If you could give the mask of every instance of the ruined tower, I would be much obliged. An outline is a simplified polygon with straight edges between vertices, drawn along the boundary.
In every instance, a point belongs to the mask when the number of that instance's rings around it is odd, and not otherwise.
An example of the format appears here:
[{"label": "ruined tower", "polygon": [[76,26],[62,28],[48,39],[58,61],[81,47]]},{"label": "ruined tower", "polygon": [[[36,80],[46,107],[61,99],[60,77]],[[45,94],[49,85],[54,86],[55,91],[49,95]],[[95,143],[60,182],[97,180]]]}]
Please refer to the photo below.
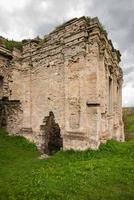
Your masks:
[{"label": "ruined tower", "polygon": [[[7,130],[15,134],[17,133],[23,135],[31,140],[35,141],[39,148],[45,152],[49,145],[45,142],[49,140],[49,144],[54,144],[50,140],[56,141],[58,145],[64,149],[77,149],[84,150],[88,148],[98,148],[100,143],[112,138],[119,140],[124,140],[123,124],[122,119],[122,71],[119,65],[121,53],[113,47],[111,40],[109,40],[98,19],[94,18],[90,19],[85,17],[75,18],[65,23],[46,36],[42,40],[38,39],[28,40],[23,41],[22,51],[15,49],[12,52],[0,46],[0,94],[1,98],[8,97],[7,114],[8,118],[6,124]],[[8,108],[10,105],[14,113]]]}]

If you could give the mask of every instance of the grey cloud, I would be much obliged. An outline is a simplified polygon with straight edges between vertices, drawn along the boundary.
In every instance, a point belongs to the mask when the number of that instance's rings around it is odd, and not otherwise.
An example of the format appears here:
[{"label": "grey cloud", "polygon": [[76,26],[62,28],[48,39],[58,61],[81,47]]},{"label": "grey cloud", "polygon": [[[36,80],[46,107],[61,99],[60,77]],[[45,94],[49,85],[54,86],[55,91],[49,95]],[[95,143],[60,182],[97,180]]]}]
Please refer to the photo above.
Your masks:
[{"label": "grey cloud", "polygon": [[125,76],[129,74],[134,71],[134,66],[131,66],[129,67],[124,70],[124,74]]},{"label": "grey cloud", "polygon": [[6,9],[2,8],[0,8],[0,31],[3,32],[8,32],[9,28],[10,24],[9,26],[9,21],[10,19],[9,14]]},{"label": "grey cloud", "polygon": [[98,16],[100,20],[105,26],[108,31],[109,36],[121,51],[122,55],[122,61],[121,65],[123,66],[124,74],[124,88],[128,88],[128,83],[133,83],[134,50],[134,0],[123,0],[119,1],[115,0],[102,0],[104,1],[96,0],[33,0],[22,0],[26,2],[17,8],[17,4],[13,9],[12,6],[12,1],[8,0],[4,0],[11,4],[11,9],[7,10],[5,6],[2,6],[2,0],[0,3],[0,34],[11,38],[18,39],[30,38],[35,37],[38,35],[42,36],[46,34],[52,30],[56,26],[73,17],[78,17],[84,15],[93,17]]},{"label": "grey cloud", "polygon": [[[29,0],[24,6],[18,9],[14,9],[12,12],[8,13],[0,13],[0,22],[3,28],[4,27],[9,31],[7,32],[12,32],[14,33],[16,31],[21,39],[27,36],[29,38],[31,34],[31,37],[35,36],[39,34],[43,35],[47,33],[51,30],[57,25],[69,19],[69,15],[68,14],[73,10],[77,10],[79,6],[77,6],[82,1],[80,0],[70,0],[66,1],[60,0],[34,0],[34,4],[32,0]],[[2,16],[9,16],[9,20],[2,19]],[[4,25],[5,21],[9,22],[8,23]],[[44,6],[42,5],[46,5],[46,7]],[[0,31],[3,32],[2,29]]]},{"label": "grey cloud", "polygon": [[110,32],[110,37],[117,43],[122,52],[132,45],[133,45],[134,41],[133,32],[134,34],[134,1],[132,0],[124,0],[120,1],[114,0],[104,0],[102,1],[98,0],[94,0],[92,6],[92,10],[89,5],[89,9],[88,7],[88,3],[87,1],[86,9],[86,13],[90,15],[89,11],[87,10],[91,10],[91,14],[99,16],[99,17],[108,30],[109,34]]}]

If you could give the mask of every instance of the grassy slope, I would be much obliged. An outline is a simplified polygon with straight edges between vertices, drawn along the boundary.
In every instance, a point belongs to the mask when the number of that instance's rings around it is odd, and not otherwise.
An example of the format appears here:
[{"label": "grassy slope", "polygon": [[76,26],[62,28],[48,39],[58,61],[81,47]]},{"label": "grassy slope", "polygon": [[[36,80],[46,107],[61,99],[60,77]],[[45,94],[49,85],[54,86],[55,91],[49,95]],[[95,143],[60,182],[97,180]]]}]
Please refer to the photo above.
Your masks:
[{"label": "grassy slope", "polygon": [[125,124],[125,130],[127,133],[134,132],[134,115],[127,115],[125,121],[126,119]]},{"label": "grassy slope", "polygon": [[0,200],[50,200],[120,200],[130,200],[134,199],[134,191],[133,193],[134,185],[134,141],[120,143],[113,141],[109,141],[106,145],[102,145],[99,151],[74,152],[72,151],[60,152],[46,160],[41,160],[37,159],[39,155],[34,145],[27,142],[24,138],[18,137],[12,137],[5,134],[2,129],[0,132]]},{"label": "grassy slope", "polygon": [[133,108],[129,107],[128,108],[126,107],[124,108],[123,109],[123,118],[125,131],[126,133],[130,133],[134,132],[134,108],[132,107]]}]

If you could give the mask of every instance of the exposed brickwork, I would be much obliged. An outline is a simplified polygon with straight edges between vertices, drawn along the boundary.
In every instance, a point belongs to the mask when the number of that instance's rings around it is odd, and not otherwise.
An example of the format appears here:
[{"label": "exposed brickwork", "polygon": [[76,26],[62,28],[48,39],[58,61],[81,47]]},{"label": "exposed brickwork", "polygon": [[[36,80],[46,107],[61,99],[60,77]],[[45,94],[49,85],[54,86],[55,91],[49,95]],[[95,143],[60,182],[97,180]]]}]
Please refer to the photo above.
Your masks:
[{"label": "exposed brickwork", "polygon": [[40,127],[45,116],[49,116],[49,112],[52,111],[55,117],[55,122],[59,125],[63,142],[63,148],[66,149],[71,149],[70,148],[83,150],[89,148],[98,148],[99,144],[106,141],[107,139],[114,138],[118,140],[123,140],[124,136],[123,129],[121,101],[122,81],[122,71],[119,66],[120,58],[120,53],[113,47],[112,43],[102,31],[98,18],[94,18],[89,21],[84,17],[78,18],[71,20],[45,37],[44,42],[37,39],[23,41],[23,51],[15,50],[12,52],[0,49],[0,76],[4,77],[3,96],[8,96],[10,100],[20,100],[22,112],[20,114],[21,122],[18,126],[20,129],[20,133],[24,135],[30,139],[35,141],[40,148],[42,140],[42,133]]}]

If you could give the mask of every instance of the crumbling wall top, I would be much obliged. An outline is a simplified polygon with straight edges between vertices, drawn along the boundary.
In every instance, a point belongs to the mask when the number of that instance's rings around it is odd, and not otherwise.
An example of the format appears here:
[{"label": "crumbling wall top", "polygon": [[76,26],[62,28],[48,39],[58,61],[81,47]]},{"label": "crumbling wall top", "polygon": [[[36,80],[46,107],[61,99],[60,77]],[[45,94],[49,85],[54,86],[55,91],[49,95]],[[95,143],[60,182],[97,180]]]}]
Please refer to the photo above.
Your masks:
[{"label": "crumbling wall top", "polygon": [[[80,32],[84,32],[88,34],[90,38],[91,37],[97,35],[101,41],[102,39],[104,44],[105,42],[105,46],[108,46],[109,44],[109,47],[113,53],[114,54],[115,54],[119,63],[121,55],[119,51],[115,49],[111,41],[111,40],[108,39],[107,34],[102,25],[97,17],[92,18],[83,16],[79,18],[74,18],[56,27],[54,31],[51,32],[42,39],[39,38],[39,37],[32,39],[27,39],[22,41],[23,50],[22,52],[23,55],[32,49],[34,52],[34,50],[38,50],[45,46],[47,47],[49,46],[53,46],[54,42],[56,44],[56,48],[58,46],[63,46],[68,40],[67,38],[79,33]],[[11,58],[12,58],[12,56],[11,52],[5,49],[0,44],[0,53]],[[0,36],[0,41],[2,41],[5,39],[1,37]],[[115,56],[111,55],[114,57],[116,57]]]},{"label": "crumbling wall top", "polygon": [[12,52],[7,49],[4,47],[0,46],[0,54],[10,59],[12,59]]}]

